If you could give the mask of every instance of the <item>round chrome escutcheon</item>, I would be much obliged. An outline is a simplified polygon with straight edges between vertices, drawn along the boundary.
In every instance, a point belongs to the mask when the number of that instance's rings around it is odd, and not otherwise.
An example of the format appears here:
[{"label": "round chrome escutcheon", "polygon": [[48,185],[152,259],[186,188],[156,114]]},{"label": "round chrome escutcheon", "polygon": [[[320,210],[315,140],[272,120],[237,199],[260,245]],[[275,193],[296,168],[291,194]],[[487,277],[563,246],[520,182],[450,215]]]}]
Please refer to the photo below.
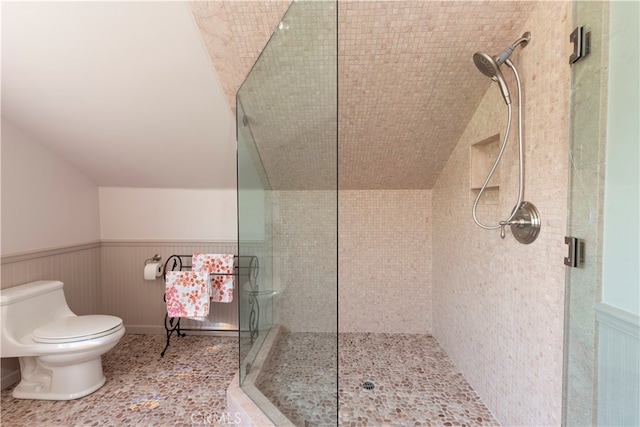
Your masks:
[{"label": "round chrome escutcheon", "polygon": [[518,242],[525,244],[529,244],[536,240],[539,234],[541,226],[541,222],[539,213],[536,207],[531,202],[523,202],[514,217],[510,222],[511,232]]}]

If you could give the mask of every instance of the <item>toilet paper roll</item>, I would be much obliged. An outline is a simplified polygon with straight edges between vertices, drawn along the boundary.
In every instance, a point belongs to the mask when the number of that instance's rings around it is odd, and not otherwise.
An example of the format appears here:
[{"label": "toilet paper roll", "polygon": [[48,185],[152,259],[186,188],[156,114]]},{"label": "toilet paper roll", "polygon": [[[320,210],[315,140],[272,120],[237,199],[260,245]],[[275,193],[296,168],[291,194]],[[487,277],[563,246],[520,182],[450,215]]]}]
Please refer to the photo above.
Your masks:
[{"label": "toilet paper roll", "polygon": [[147,280],[155,280],[156,278],[161,276],[163,271],[163,267],[162,263],[147,263],[144,267],[144,279]]}]

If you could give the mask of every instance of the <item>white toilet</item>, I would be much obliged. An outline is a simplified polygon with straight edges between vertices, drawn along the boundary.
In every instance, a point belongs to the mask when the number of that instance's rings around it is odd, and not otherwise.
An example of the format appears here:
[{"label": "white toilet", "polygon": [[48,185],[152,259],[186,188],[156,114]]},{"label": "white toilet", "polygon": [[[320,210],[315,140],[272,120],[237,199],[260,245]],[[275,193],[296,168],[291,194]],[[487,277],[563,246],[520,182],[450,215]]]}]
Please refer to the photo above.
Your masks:
[{"label": "white toilet", "polygon": [[102,368],[101,355],[113,348],[124,335],[125,330],[121,318],[104,315],[88,315],[78,316],[71,311],[66,301],[63,289],[63,283],[59,281],[38,281],[0,290],[0,320],[1,338],[0,357],[19,357],[21,372],[21,380],[12,393],[15,398],[51,400],[70,400],[85,396],[99,389],[106,381]]}]

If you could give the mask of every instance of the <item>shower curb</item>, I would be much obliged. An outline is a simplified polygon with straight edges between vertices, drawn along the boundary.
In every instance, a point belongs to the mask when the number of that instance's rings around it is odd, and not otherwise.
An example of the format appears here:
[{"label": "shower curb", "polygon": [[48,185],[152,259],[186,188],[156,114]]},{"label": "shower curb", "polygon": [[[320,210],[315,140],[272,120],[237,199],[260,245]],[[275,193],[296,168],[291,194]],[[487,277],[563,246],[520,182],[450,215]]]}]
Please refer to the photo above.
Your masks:
[{"label": "shower curb", "polygon": [[281,427],[291,427],[295,426],[285,415],[262,394],[256,386],[256,382],[260,375],[262,369],[270,359],[273,347],[278,337],[281,333],[281,325],[276,325],[271,328],[252,364],[250,372],[246,377],[242,389],[239,384],[239,373],[236,373],[227,390],[227,411],[231,418],[237,420],[240,425],[250,427]]}]

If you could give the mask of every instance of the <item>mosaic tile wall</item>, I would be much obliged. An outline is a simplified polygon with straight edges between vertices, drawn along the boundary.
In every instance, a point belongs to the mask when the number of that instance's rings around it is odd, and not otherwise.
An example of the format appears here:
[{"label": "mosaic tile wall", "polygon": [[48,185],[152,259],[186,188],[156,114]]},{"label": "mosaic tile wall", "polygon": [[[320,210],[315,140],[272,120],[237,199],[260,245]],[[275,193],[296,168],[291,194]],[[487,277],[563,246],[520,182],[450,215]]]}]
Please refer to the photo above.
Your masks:
[{"label": "mosaic tile wall", "polygon": [[[552,2],[494,1],[471,2],[399,1],[342,1],[339,5],[339,92],[340,190],[429,189],[433,186],[432,201],[416,209],[432,219],[432,280],[421,285],[432,291],[432,311],[426,307],[423,330],[432,332],[500,422],[507,425],[557,425],[561,422],[562,330],[566,208],[566,165],[569,65],[569,1]],[[507,112],[496,85],[474,68],[471,58],[474,51],[497,53],[526,31],[532,31],[532,43],[513,56],[525,84],[526,194],[542,213],[542,234],[534,244],[526,246],[473,226],[470,211],[474,193],[469,189],[470,145],[503,132]],[[333,192],[313,191],[277,191],[274,200],[274,255],[279,256],[274,272],[280,292],[275,304],[294,309],[276,320],[295,331],[328,329],[337,312],[318,312],[317,303],[336,297],[322,288],[331,264],[327,250],[334,242],[317,243],[331,222],[323,223]],[[341,259],[351,253],[364,265],[380,266],[362,259],[366,252],[379,261],[402,241],[378,230],[379,236],[371,236],[363,223],[404,216],[407,230],[419,214],[387,211],[387,203],[396,196],[376,196],[373,203],[355,192],[340,197],[340,229],[356,228],[340,239],[341,327],[363,328],[370,304],[352,304],[367,293],[366,283]],[[270,14],[275,29],[281,16],[273,8],[265,11],[239,8],[231,24],[228,6],[234,2],[213,3],[206,12],[225,22],[205,24],[229,29],[228,44],[209,51],[228,97],[239,87],[224,76],[250,29],[241,25],[244,20],[263,30],[270,25],[254,14]],[[500,172],[500,187],[479,210],[479,217],[490,221],[509,212],[516,196],[517,162],[513,135]],[[406,299],[395,293],[393,303],[376,304],[390,307],[386,314],[399,312],[412,293],[408,291]],[[279,188],[289,188],[287,178],[298,176],[289,169],[283,169]],[[291,264],[301,253],[319,263]],[[312,128],[311,121],[289,120],[294,125]],[[215,42],[215,28],[209,30],[207,45]],[[301,213],[297,203],[313,209]],[[404,319],[395,317],[395,323],[407,325]],[[511,88],[515,83],[505,69]],[[199,10],[192,6],[197,23]],[[342,228],[344,218],[352,223]]]},{"label": "mosaic tile wall", "polygon": [[428,189],[432,187],[489,83],[473,66],[472,53],[479,50],[499,51],[512,41],[530,13],[530,3],[505,1],[414,1],[342,1],[339,6],[339,85],[341,161],[340,187],[348,189]]},{"label": "mosaic tile wall", "polygon": [[[495,84],[490,87],[433,189],[433,300],[434,336],[498,419],[504,425],[560,425],[562,386],[563,310],[566,247],[563,242],[566,224],[569,65],[570,1],[539,3],[521,31],[532,31],[532,41],[512,58],[520,73],[524,86],[525,198],[536,205],[542,215],[542,229],[537,241],[529,245],[519,244],[507,230],[506,240],[499,239],[499,231],[486,231],[476,227],[471,218],[472,193],[470,189],[470,145],[502,131],[506,121],[506,106]],[[516,197],[517,185],[517,161],[516,140],[514,134],[501,166],[499,195],[499,204],[486,206],[479,210],[479,217],[488,223],[494,223],[510,212]],[[509,78],[509,84],[515,96],[514,78]]]},{"label": "mosaic tile wall", "polygon": [[337,332],[337,270],[338,266],[337,239],[337,191],[318,191],[273,191],[273,224],[274,288],[277,292],[274,301],[274,322],[281,324],[293,332]]},{"label": "mosaic tile wall", "polygon": [[303,1],[293,3],[238,92],[237,97],[242,106],[272,190],[331,190],[336,188],[338,109],[337,95],[336,8],[334,3],[324,1]]},{"label": "mosaic tile wall", "polygon": [[339,190],[339,306],[340,332],[411,333],[431,333],[432,314],[431,309],[431,209],[431,190]]},{"label": "mosaic tile wall", "polygon": [[[324,13],[334,2],[299,1],[291,6],[301,13],[290,13],[278,29],[288,1],[215,1],[190,2],[193,15],[232,109],[236,92],[258,55],[269,39],[270,31],[296,33],[294,38],[282,37],[284,53],[266,63],[272,78],[263,82],[263,89],[269,95],[250,107],[268,111],[271,117],[286,118],[288,126],[275,128],[263,127],[262,132],[255,132],[257,144],[267,141],[268,146],[292,143],[285,137],[326,131],[326,120],[335,121],[335,100],[328,99],[329,106],[318,111],[312,108],[333,93],[337,71],[338,88],[340,152],[340,187],[344,189],[430,189],[473,113],[490,82],[474,69],[471,54],[479,49],[497,53],[513,41],[531,12],[533,2],[519,1],[339,1],[338,6],[338,41],[332,39],[335,35],[335,13]],[[261,155],[275,189],[333,189],[333,175],[325,176],[314,159],[316,141],[310,139],[307,150],[296,151],[299,160],[289,162],[287,168],[271,168],[292,150],[267,150]],[[321,22],[333,30],[314,39],[304,32]],[[245,107],[253,128],[261,125],[245,102]],[[316,168],[315,181],[306,180],[308,168]],[[313,102],[292,102],[288,94],[296,96]],[[336,68],[336,43],[338,51]]]},{"label": "mosaic tile wall", "polygon": [[[273,191],[274,210],[274,288],[278,293],[275,299],[275,321],[294,331],[332,332],[336,330],[336,277],[340,286],[338,305],[341,332],[414,333],[431,333],[431,190],[367,191],[341,191],[337,207],[336,192],[326,191]],[[339,239],[336,241],[337,223],[336,213],[339,213]]]}]

